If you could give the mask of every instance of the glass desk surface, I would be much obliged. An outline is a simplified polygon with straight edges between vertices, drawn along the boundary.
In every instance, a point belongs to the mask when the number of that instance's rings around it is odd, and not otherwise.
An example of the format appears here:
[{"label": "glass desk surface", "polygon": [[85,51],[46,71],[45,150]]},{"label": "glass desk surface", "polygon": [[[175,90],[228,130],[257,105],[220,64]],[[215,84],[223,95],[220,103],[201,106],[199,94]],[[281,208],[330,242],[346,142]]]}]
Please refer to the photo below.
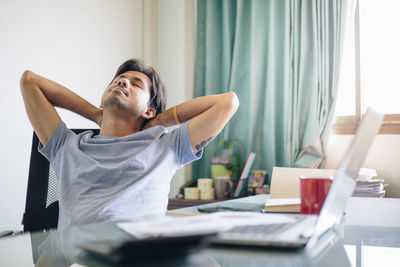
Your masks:
[{"label": "glass desk surface", "polygon": [[[339,238],[335,243],[322,247],[318,251],[266,249],[239,247],[207,247],[188,256],[159,261],[152,259],[140,263],[134,262],[124,266],[243,266],[247,267],[256,266],[398,266],[400,261],[400,199],[380,199],[352,198],[348,206],[344,222],[339,229]],[[77,246],[90,241],[98,241],[110,239],[116,240],[129,238],[128,234],[121,230],[112,222],[72,227],[65,230],[57,230],[44,233],[28,233],[12,237],[0,238],[0,266],[53,266],[112,266],[88,255]],[[266,198],[258,196],[234,201],[244,203],[261,204]],[[181,211],[195,212],[196,208],[186,208]]]}]

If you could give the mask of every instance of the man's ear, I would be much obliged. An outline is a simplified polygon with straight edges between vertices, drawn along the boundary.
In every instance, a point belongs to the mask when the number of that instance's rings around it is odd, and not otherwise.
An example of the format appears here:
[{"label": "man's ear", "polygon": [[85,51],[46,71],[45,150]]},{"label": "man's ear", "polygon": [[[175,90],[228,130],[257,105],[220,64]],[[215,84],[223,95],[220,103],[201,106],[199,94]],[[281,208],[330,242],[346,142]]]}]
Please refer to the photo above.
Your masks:
[{"label": "man's ear", "polygon": [[156,113],[156,110],[153,108],[149,107],[146,112],[143,113],[142,116],[144,118],[148,120],[149,119],[153,119],[151,118],[155,117]]}]

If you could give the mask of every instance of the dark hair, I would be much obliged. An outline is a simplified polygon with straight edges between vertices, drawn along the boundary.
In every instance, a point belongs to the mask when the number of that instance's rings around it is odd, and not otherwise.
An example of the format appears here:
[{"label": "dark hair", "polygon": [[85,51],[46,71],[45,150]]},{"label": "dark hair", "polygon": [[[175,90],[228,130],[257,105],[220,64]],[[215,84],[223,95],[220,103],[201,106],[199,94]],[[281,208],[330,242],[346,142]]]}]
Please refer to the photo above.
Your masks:
[{"label": "dark hair", "polygon": [[124,73],[128,71],[135,71],[143,73],[149,78],[151,82],[149,106],[155,109],[157,114],[158,114],[164,111],[166,107],[166,97],[165,88],[161,81],[159,76],[156,72],[151,66],[146,68],[144,64],[139,60],[135,59],[130,59],[126,61],[121,65],[120,65],[113,79],[119,75]]}]

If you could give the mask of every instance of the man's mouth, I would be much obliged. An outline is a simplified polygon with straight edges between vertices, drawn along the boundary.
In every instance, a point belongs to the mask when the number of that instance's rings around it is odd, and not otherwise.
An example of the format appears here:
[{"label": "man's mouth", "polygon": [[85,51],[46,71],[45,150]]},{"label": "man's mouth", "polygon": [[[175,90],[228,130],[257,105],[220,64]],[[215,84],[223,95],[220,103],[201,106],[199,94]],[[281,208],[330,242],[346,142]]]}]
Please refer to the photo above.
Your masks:
[{"label": "man's mouth", "polygon": [[114,90],[118,90],[122,92],[127,96],[128,96],[128,92],[125,88],[118,86],[115,87],[111,90],[113,91]]}]

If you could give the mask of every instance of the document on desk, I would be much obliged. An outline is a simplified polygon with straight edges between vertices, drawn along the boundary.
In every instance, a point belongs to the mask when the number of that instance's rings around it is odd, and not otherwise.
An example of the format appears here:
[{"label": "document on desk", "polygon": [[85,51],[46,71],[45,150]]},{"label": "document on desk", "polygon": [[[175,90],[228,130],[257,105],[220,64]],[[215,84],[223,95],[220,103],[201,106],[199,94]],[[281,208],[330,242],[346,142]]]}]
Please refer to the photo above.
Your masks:
[{"label": "document on desk", "polygon": [[229,230],[236,226],[264,224],[289,223],[296,220],[290,216],[274,214],[274,216],[257,212],[215,212],[215,213],[193,216],[187,216],[179,218],[165,218],[165,219],[148,222],[131,222],[117,223],[117,226],[128,233],[137,238],[142,238],[164,236],[182,236],[212,233],[217,233]]},{"label": "document on desk", "polygon": [[[332,177],[336,174],[337,170],[325,169],[300,168],[274,167],[272,172],[271,183],[270,199],[266,201],[265,210],[268,212],[300,212],[300,178],[301,176],[317,178],[320,177]],[[274,203],[270,201],[276,199]]]},{"label": "document on desk", "polygon": [[265,210],[268,212],[300,212],[300,198],[276,198],[274,199],[267,199],[265,205]]}]

